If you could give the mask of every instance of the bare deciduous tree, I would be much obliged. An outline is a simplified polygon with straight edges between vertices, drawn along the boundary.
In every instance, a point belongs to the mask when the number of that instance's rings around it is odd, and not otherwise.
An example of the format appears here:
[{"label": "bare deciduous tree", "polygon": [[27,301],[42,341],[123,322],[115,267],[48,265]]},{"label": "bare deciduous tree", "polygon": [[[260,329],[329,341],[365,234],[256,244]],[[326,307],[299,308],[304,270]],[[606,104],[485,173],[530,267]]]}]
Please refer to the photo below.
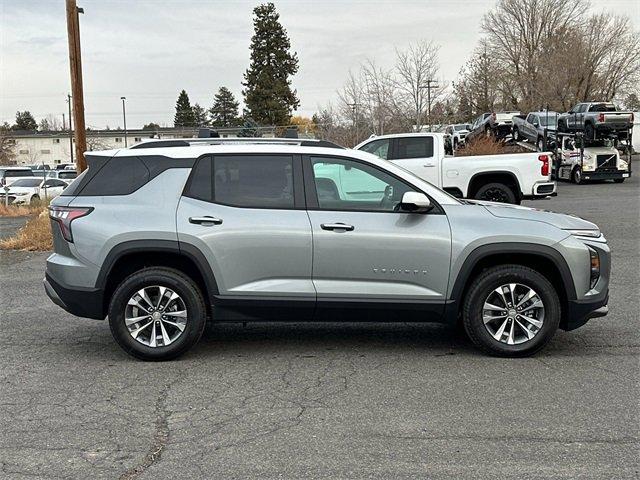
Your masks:
[{"label": "bare deciduous tree", "polygon": [[[396,48],[396,85],[400,93],[404,96],[404,100],[410,107],[418,131],[422,126],[422,122],[428,109],[427,101],[428,95],[426,90],[431,82],[439,80],[439,61],[438,56],[440,47],[432,41],[423,40],[409,46],[407,50],[401,51]],[[439,86],[431,91],[430,96],[433,105],[442,97],[446,87],[441,79]]]}]

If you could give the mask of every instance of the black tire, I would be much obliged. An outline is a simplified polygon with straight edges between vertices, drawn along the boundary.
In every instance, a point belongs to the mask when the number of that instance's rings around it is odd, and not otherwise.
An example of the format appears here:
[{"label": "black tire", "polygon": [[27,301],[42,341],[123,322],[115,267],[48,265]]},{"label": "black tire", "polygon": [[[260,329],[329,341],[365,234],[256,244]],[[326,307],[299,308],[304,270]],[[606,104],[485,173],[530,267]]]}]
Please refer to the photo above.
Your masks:
[{"label": "black tire", "polygon": [[[130,355],[142,360],[153,361],[162,361],[174,359],[183,354],[198,342],[205,328],[207,311],[201,291],[191,279],[178,270],[160,267],[150,267],[139,271],[131,275],[121,282],[112,296],[109,306],[108,314],[110,327],[113,337],[122,349]],[[179,337],[172,343],[166,346],[150,347],[139,342],[132,337],[125,324],[125,310],[127,303],[134,293],[142,288],[158,285],[169,288],[179,295],[184,302],[187,310],[186,326]]]},{"label": "black tire", "polygon": [[579,166],[574,168],[571,175],[571,181],[575,184],[580,185],[584,183],[584,180],[583,180],[581,168]]},{"label": "black tire", "polygon": [[[465,297],[462,318],[464,328],[471,341],[481,350],[492,355],[507,357],[522,357],[532,355],[544,347],[552,338],[559,326],[561,315],[561,307],[558,295],[551,283],[542,275],[533,269],[518,265],[503,265],[486,270],[474,279]],[[521,284],[534,290],[542,301],[544,308],[544,319],[541,327],[532,338],[521,343],[513,345],[501,342],[495,339],[485,326],[483,319],[483,307],[485,301],[493,291],[503,285],[512,283]]]},{"label": "black tire", "polygon": [[589,123],[588,122],[585,126],[585,135],[586,139],[591,140],[595,140],[595,137],[596,131],[593,125]]},{"label": "black tire", "polygon": [[624,182],[625,180],[625,178],[617,178],[619,179],[614,179],[615,184],[616,183],[620,183],[619,184]]},{"label": "black tire", "polygon": [[36,205],[39,201],[40,203],[40,199],[39,195],[35,194],[30,198],[30,204],[35,203]]},{"label": "black tire", "polygon": [[504,184],[495,182],[497,183],[489,183],[482,186],[478,189],[474,196],[475,199],[481,200],[515,204],[519,202],[515,192],[508,186]]},{"label": "black tire", "polygon": [[517,127],[514,127],[513,130],[512,134],[513,140],[517,142],[520,141],[519,131]]},{"label": "black tire", "polygon": [[544,150],[544,141],[543,137],[538,137],[536,144],[537,150],[539,152],[543,152]]}]

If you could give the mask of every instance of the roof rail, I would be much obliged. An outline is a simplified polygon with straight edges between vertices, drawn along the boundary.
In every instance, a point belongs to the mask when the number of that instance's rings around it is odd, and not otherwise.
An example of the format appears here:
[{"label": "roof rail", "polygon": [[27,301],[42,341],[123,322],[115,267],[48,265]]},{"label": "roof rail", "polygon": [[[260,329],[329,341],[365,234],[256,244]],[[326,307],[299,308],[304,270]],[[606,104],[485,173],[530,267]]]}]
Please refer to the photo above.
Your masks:
[{"label": "roof rail", "polygon": [[205,145],[256,144],[289,145],[331,148],[343,149],[346,148],[329,141],[312,139],[288,138],[232,137],[221,138],[193,138],[162,140],[151,140],[140,143],[128,148],[132,149],[162,148],[173,147],[183,147]]}]

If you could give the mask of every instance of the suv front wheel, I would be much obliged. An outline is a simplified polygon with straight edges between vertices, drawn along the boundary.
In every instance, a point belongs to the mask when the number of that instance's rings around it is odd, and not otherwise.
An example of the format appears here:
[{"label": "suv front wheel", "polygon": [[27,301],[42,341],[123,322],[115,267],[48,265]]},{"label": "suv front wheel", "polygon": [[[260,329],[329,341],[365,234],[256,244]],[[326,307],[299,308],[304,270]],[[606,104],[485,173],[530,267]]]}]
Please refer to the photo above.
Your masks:
[{"label": "suv front wheel", "polygon": [[202,295],[197,285],[180,271],[167,268],[151,267],[139,271],[126,278],[116,289],[111,299],[108,314],[112,335],[120,346],[129,354],[139,359],[157,361],[174,359],[184,353],[198,342],[204,330],[206,322],[206,309]]},{"label": "suv front wheel", "polygon": [[463,324],[466,332],[473,343],[478,347],[488,353],[499,356],[518,357],[531,355],[543,348],[551,339],[558,327],[561,315],[560,301],[554,288],[546,278],[532,268],[516,265],[505,265],[486,270],[475,279],[466,296],[463,306]]}]

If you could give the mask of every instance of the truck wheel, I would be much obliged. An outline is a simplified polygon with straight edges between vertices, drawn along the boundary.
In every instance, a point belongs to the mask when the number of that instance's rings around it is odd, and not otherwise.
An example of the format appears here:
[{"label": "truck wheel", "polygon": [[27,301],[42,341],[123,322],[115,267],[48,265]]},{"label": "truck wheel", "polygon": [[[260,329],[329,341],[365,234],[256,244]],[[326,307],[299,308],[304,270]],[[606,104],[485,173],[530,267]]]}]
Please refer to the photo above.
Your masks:
[{"label": "truck wheel", "polygon": [[510,187],[501,183],[490,183],[480,187],[474,196],[475,199],[496,202],[513,204],[518,203],[516,195]]},{"label": "truck wheel", "polygon": [[513,135],[513,140],[517,142],[520,141],[519,131],[517,127],[514,127],[513,130],[512,137]]},{"label": "truck wheel", "polygon": [[580,185],[584,183],[584,181],[582,176],[582,172],[580,167],[577,167],[573,170],[571,178],[572,182],[578,185]]},{"label": "truck wheel", "polygon": [[198,342],[205,328],[207,312],[201,292],[194,282],[180,271],[168,268],[150,267],[139,271],[126,278],[116,289],[110,301],[108,314],[110,327],[113,337],[123,350],[136,358],[153,361],[171,360],[183,354]]},{"label": "truck wheel", "polygon": [[543,137],[539,137],[537,141],[537,151],[539,152],[543,152],[544,150],[544,141]]},{"label": "truck wheel", "polygon": [[585,126],[585,136],[586,138],[591,140],[595,140],[595,133],[596,133],[595,129],[593,125],[589,123],[588,122]]},{"label": "truck wheel", "polygon": [[464,328],[471,341],[480,349],[492,355],[508,357],[521,357],[531,355],[543,348],[551,340],[559,325],[561,314],[561,308],[558,295],[551,283],[542,275],[533,269],[518,265],[503,265],[486,270],[474,279],[463,303],[462,319]]}]

